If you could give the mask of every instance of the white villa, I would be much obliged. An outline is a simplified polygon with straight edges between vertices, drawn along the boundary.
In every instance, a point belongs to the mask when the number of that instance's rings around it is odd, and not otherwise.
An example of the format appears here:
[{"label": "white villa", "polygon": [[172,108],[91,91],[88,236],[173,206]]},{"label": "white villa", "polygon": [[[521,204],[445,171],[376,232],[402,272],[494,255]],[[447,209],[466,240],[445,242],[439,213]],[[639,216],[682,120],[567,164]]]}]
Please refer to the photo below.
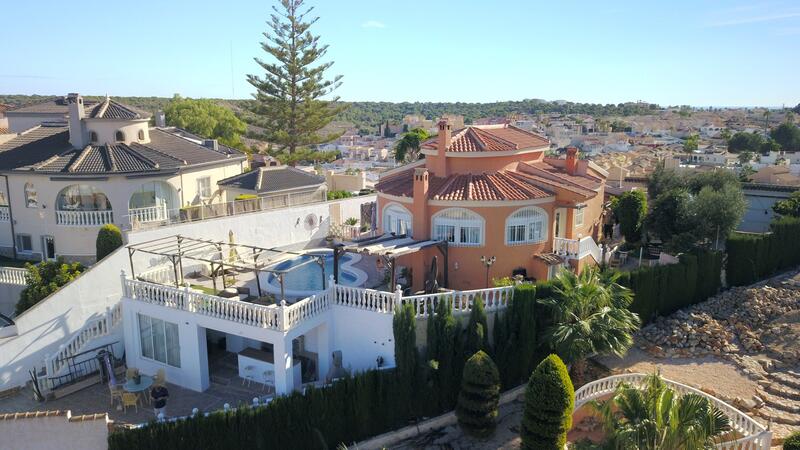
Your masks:
[{"label": "white villa", "polygon": [[181,214],[181,207],[225,202],[217,187],[217,181],[242,173],[247,164],[245,155],[237,150],[220,145],[214,140],[192,139],[169,128],[148,126],[150,114],[108,99],[87,105],[79,94],[71,94],[65,99],[66,107],[57,100],[25,108],[23,113],[8,112],[11,130],[22,130],[16,138],[0,145],[0,172],[4,179],[0,184],[0,253],[24,259],[43,260],[64,256],[69,260],[94,261],[96,232],[103,224],[114,223],[125,229],[143,223],[163,221]]}]

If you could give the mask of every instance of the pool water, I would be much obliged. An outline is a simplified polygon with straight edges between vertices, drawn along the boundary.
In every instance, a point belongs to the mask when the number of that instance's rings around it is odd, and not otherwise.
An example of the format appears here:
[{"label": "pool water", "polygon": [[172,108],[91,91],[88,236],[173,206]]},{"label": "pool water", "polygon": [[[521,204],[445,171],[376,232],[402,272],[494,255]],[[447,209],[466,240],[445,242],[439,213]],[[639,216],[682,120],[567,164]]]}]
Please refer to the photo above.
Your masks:
[{"label": "pool water", "polygon": [[[322,272],[319,264],[312,262],[291,271],[284,275],[284,289],[287,291],[315,291],[322,290]],[[333,273],[333,254],[311,254],[296,257],[277,264],[270,268],[276,270],[286,270],[311,260],[315,257],[310,255],[322,256],[324,258],[325,274],[327,280]],[[358,278],[351,272],[341,267],[353,258],[349,255],[345,254],[340,257],[339,284],[354,285]],[[279,286],[278,278],[276,274],[270,274],[269,279],[269,283]]]}]

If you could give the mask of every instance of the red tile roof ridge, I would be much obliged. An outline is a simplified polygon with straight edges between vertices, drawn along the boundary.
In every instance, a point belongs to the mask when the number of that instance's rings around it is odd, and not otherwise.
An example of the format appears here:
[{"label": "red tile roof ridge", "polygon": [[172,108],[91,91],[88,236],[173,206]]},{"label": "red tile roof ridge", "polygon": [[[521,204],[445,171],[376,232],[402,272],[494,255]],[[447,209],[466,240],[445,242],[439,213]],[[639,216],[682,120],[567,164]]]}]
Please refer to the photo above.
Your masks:
[{"label": "red tile roof ridge", "polygon": [[519,149],[519,145],[506,139],[502,138],[491,133],[485,130],[475,126],[474,131],[479,137],[482,134],[486,134],[494,140],[499,141],[509,146],[513,149]]},{"label": "red tile roof ridge", "polygon": [[564,180],[556,180],[549,178],[529,173],[521,172],[513,172],[514,176],[523,178],[529,180],[535,184],[537,183],[544,183],[550,186],[560,187],[587,197],[594,197],[597,193],[589,189],[578,186],[572,183],[569,183]]},{"label": "red tile roof ridge", "polygon": [[502,171],[497,173],[502,175],[504,179],[511,183],[515,184],[518,188],[523,190],[532,195],[539,195],[542,193],[546,194],[551,197],[554,193],[542,188],[537,186],[533,186],[527,182],[523,182],[512,175],[517,172],[511,171],[507,171]]},{"label": "red tile roof ridge", "polygon": [[[532,163],[521,161],[520,165],[534,169],[534,170],[543,172],[548,175],[556,177],[564,181],[588,190],[587,187],[573,181],[572,181],[571,177],[583,178],[589,181],[597,183],[602,183],[602,179],[586,174],[576,174],[572,175],[568,173],[561,167],[552,165],[545,161]],[[539,166],[544,164],[555,170],[551,171]]]}]

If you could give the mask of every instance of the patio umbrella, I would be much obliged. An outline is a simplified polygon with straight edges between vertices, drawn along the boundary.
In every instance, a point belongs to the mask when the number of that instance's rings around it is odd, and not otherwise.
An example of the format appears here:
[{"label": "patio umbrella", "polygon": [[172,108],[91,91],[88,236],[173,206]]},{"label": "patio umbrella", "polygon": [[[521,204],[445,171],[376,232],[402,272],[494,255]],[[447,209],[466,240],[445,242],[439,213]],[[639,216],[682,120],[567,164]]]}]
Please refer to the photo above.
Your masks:
[{"label": "patio umbrella", "polygon": [[437,278],[438,280],[438,273],[437,256],[432,256],[431,266],[427,278],[425,282],[425,293],[430,294],[438,291],[439,288]]}]

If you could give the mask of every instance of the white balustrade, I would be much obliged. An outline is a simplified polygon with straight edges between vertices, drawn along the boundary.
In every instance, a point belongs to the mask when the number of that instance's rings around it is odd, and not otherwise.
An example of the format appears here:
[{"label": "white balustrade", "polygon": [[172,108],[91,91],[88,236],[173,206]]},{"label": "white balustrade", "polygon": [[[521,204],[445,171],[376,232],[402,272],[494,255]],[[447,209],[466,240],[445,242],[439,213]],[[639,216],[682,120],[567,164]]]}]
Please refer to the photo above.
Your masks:
[{"label": "white balustrade", "polygon": [[89,211],[69,211],[59,210],[54,213],[56,213],[56,224],[63,226],[71,226],[75,227],[90,226],[101,226],[107,224],[113,223],[113,210]]},{"label": "white balustrade", "polygon": [[27,270],[23,268],[7,267],[0,267],[0,283],[4,284],[21,285],[26,285],[26,276]]},{"label": "white balustrade", "polygon": [[64,344],[60,346],[58,352],[53,355],[49,356],[45,359],[45,365],[48,377],[54,377],[58,375],[62,368],[66,366],[69,358],[81,352],[85,345],[92,340],[109,334],[113,328],[119,324],[122,318],[121,303],[117,302],[112,308],[107,309],[106,313],[100,317],[90,320]]},{"label": "white balustrade", "polygon": [[9,222],[10,222],[10,211],[8,206],[0,206],[0,223]]},{"label": "white balustrade", "polygon": [[[714,448],[728,450],[736,449],[743,450],[770,450],[772,434],[769,430],[741,411],[719,399],[697,389],[664,378],[666,385],[682,395],[689,393],[697,394],[706,398],[730,419],[732,429],[739,438],[723,442],[718,442]],[[594,381],[585,385],[575,392],[575,411],[590,401],[610,396],[622,382],[642,388],[648,375],[633,373],[613,376]]]},{"label": "white balustrade", "polygon": [[137,223],[144,223],[159,222],[167,220],[169,218],[166,204],[164,202],[159,205],[148,207],[128,209],[128,216],[132,226]]},{"label": "white balustrade", "polygon": [[565,256],[571,258],[577,258],[579,254],[579,241],[577,240],[557,237],[555,237],[553,243],[553,253],[561,256]]},{"label": "white balustrade", "polygon": [[394,293],[382,291],[338,285],[336,285],[335,290],[336,295],[335,302],[339,305],[383,313],[394,313],[395,297]]}]

